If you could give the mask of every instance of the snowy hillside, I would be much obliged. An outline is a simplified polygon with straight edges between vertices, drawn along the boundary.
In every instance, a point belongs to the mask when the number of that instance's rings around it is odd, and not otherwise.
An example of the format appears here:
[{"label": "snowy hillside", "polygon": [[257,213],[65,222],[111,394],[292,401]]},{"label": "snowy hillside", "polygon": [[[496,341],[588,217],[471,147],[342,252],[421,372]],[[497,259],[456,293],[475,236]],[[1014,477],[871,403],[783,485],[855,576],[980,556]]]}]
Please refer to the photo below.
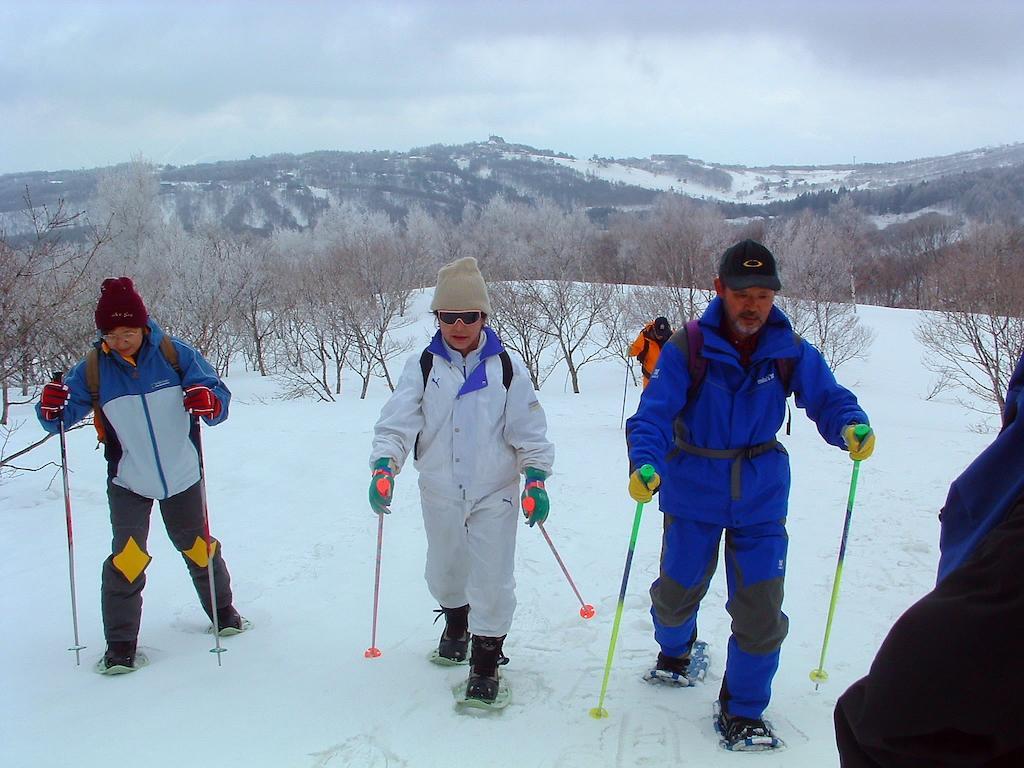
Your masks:
[{"label": "snowy hillside", "polygon": [[[160,207],[166,220],[176,220],[191,231],[216,223],[234,233],[306,229],[343,201],[401,218],[413,208],[459,221],[467,206],[482,207],[498,195],[515,200],[555,199],[563,207],[602,211],[648,210],[659,193],[670,191],[701,199],[761,206],[788,201],[802,194],[854,190],[881,190],[951,178],[960,180],[957,186],[946,185],[922,206],[942,202],[955,208],[998,171],[1005,168],[1010,178],[997,181],[1003,196],[1017,200],[1014,168],[1024,163],[1024,143],[984,148],[944,156],[880,164],[864,163],[838,164],[829,167],[793,166],[746,167],[696,159],[680,154],[660,154],[645,158],[576,158],[566,153],[513,143],[493,135],[489,140],[458,145],[432,145],[406,151],[323,151],[297,155],[283,154],[177,167],[156,165],[151,170],[159,180]],[[38,216],[62,200],[69,211],[91,210],[99,180],[113,169],[38,171],[0,175],[0,231],[11,237],[34,233],[32,221],[25,213],[27,189]]]},{"label": "snowy hillside", "polygon": [[766,169],[733,167],[719,170],[730,178],[728,188],[709,185],[676,173],[654,171],[619,162],[580,161],[574,158],[555,158],[550,161],[569,167],[585,175],[619,184],[631,185],[659,191],[671,191],[691,197],[741,203],[756,203],[790,199],[804,193],[855,186],[849,183],[853,171],[852,167],[834,168],[778,168]]},{"label": "snowy hillside", "polygon": [[[710,644],[711,666],[706,684],[687,690],[650,687],[639,678],[655,657],[647,591],[658,570],[661,518],[653,506],[644,511],[606,703],[611,718],[599,721],[587,715],[597,702],[635,506],[626,493],[626,462],[620,420],[624,375],[621,365],[600,362],[582,369],[582,395],[567,393],[557,372],[540,393],[557,453],[548,531],[596,618],[587,622],[539,531],[520,528],[517,556],[518,610],[505,647],[514,702],[502,712],[469,717],[455,712],[449,688],[464,678],[465,669],[436,667],[426,660],[440,633],[422,576],[425,546],[413,468],[398,475],[394,511],[385,521],[377,660],[362,657],[369,645],[377,521],[366,504],[370,431],[388,392],[378,381],[365,402],[348,392],[336,405],[274,400],[274,384],[242,371],[227,379],[235,395],[227,423],[204,432],[211,520],[232,573],[237,607],[256,625],[251,632],[224,641],[223,667],[218,667],[204,618],[181,561],[154,514],[141,644],[153,663],[136,674],[106,678],[90,670],[104,648],[99,612],[99,573],[110,543],[102,457],[87,429],[69,435],[81,637],[87,649],[76,667],[68,593],[67,550],[60,477],[50,468],[0,483],[0,583],[0,655],[6,660],[0,704],[0,765],[21,768],[100,768],[137,763],[162,768],[197,762],[228,768],[442,767],[455,765],[566,768],[675,765],[730,766],[746,760],[718,749],[709,714],[721,680],[729,623],[721,568],[701,611],[700,636]],[[781,436],[792,457],[791,540],[785,608],[792,622],[768,714],[789,749],[751,759],[760,767],[815,768],[837,765],[831,715],[836,698],[863,673],[895,617],[932,586],[937,560],[938,512],[950,481],[992,438],[969,429],[979,418],[948,402],[924,401],[929,383],[913,333],[916,313],[862,306],[861,317],[878,334],[870,359],[845,365],[838,378],[857,392],[878,433],[877,451],[862,467],[838,610],[826,665],[831,679],[816,692],[807,675],[818,661],[851,473],[848,455],[824,444],[802,412],[794,413],[792,437]],[[26,437],[41,434],[27,406],[17,407]],[[424,311],[412,333],[425,342],[432,324]],[[628,388],[627,414],[634,409],[641,390]],[[56,439],[41,450],[57,462]]]}]

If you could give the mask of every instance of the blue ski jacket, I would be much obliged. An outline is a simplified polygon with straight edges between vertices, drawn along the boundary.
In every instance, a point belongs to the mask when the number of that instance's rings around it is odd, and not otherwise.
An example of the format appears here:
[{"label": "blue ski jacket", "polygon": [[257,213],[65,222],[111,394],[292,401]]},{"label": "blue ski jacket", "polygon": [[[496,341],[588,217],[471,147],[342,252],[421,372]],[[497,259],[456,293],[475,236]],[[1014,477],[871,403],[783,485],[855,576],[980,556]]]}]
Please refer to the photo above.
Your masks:
[{"label": "blue ski jacket", "polygon": [[952,483],[941,514],[940,553],[937,583],[941,581],[965,561],[989,532],[1005,520],[1008,513],[1024,494],[1024,354],[1011,377],[1006,398],[1001,431],[994,441]]},{"label": "blue ski jacket", "polygon": [[[199,352],[181,340],[172,337],[181,371],[180,377],[159,349],[164,332],[150,319],[147,334],[137,354],[134,366],[115,352],[106,351],[101,344],[99,358],[99,403],[106,430],[105,456],[111,481],[149,499],[163,499],[185,490],[198,482],[200,474],[196,424],[183,407],[183,389],[195,385],[208,386],[220,402],[221,410],[215,419],[203,418],[209,425],[218,424],[227,418],[231,393]],[[64,427],[72,426],[90,414],[92,406],[83,359],[70,370],[64,381],[70,391],[63,414]],[[61,422],[44,419],[38,402],[35,410],[42,427],[49,433],[59,433]]]},{"label": "blue ski jacket", "polygon": [[797,406],[804,409],[828,443],[845,449],[841,430],[851,423],[869,423],[854,394],[837,383],[821,353],[805,340],[797,338],[786,315],[773,306],[747,369],[741,365],[738,352],[721,331],[724,309],[720,298],[714,299],[698,321],[704,338],[702,354],[707,360],[706,374],[691,402],[686,402],[691,381],[687,356],[675,341],[686,336],[683,328],[665,346],[635,415],[627,421],[627,441],[631,470],[649,462],[661,476],[660,509],[670,515],[734,528],[785,518],[791,479],[788,454],[781,444],[739,462],[740,497],[735,499],[734,460],[705,457],[677,450],[676,434],[695,447],[720,450],[746,448],[773,441],[785,418],[787,393],[778,373],[776,358],[795,358],[791,383]]}]

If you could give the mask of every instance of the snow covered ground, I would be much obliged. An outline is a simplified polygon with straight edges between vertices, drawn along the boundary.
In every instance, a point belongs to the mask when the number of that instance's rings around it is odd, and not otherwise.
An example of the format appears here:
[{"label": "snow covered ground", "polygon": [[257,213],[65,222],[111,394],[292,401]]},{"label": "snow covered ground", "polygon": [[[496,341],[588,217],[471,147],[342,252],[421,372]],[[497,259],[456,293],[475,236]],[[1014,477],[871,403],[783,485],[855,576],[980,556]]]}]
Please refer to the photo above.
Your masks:
[{"label": "snow covered ground", "polygon": [[[655,658],[647,590],[657,573],[661,520],[656,508],[645,509],[605,705],[611,718],[597,721],[587,713],[597,703],[635,506],[626,493],[626,464],[620,420],[624,375],[621,365],[600,362],[582,369],[582,395],[568,393],[557,373],[541,392],[557,453],[555,475],[547,482],[553,505],[547,528],[585,598],[598,612],[587,622],[539,531],[521,527],[517,551],[518,611],[505,648],[515,701],[501,713],[457,715],[449,688],[467,674],[463,668],[439,668],[426,660],[440,633],[422,577],[425,546],[413,468],[398,477],[393,513],[385,519],[377,660],[362,657],[370,638],[377,519],[366,506],[371,428],[388,393],[378,381],[365,402],[348,393],[334,405],[274,400],[274,384],[241,371],[227,380],[235,395],[229,421],[204,433],[211,521],[232,573],[237,607],[256,624],[252,632],[222,641],[229,650],[218,668],[206,622],[182,565],[154,514],[141,644],[153,663],[136,674],[107,678],[90,671],[104,648],[99,612],[99,572],[110,543],[102,458],[88,429],[69,435],[81,639],[88,647],[75,667],[69,599],[66,538],[60,477],[50,469],[0,483],[0,596],[2,676],[0,703],[0,765],[16,768],[207,765],[294,768],[463,765],[562,768],[671,765],[730,766],[749,759],[719,750],[709,716],[721,679],[729,621],[724,609],[725,579],[720,571],[701,610],[700,636],[709,643],[712,661],[707,683],[687,690],[651,687],[639,679]],[[815,768],[838,765],[831,719],[835,700],[867,667],[893,620],[933,584],[937,559],[938,511],[952,479],[993,437],[970,429],[980,418],[949,402],[925,401],[930,375],[920,366],[914,312],[864,307],[861,316],[879,334],[869,359],[844,365],[838,378],[858,393],[879,435],[876,453],[862,468],[840,599],[826,665],[830,678],[817,692],[807,676],[818,663],[852,466],[845,453],[825,445],[802,412],[794,412],[792,436],[781,436],[792,456],[791,541],[785,608],[792,621],[768,714],[789,746],[785,752],[748,758],[761,767]],[[14,410],[26,437],[41,434],[27,406]],[[425,341],[431,320],[424,314],[414,333]],[[635,407],[640,389],[629,388],[627,414]],[[57,462],[56,439],[40,450]]]}]

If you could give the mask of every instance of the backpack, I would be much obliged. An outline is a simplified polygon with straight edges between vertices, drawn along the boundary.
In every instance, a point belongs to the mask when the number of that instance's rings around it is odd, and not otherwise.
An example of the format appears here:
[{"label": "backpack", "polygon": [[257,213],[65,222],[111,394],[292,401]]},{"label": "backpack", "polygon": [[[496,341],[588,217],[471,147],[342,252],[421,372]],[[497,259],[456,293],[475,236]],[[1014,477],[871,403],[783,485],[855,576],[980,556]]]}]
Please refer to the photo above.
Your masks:
[{"label": "backpack", "polygon": [[[507,351],[503,350],[499,355],[502,366],[502,382],[506,391],[509,390],[513,376],[513,368],[511,359]],[[419,361],[422,374],[423,385],[425,389],[432,368],[434,355],[428,347],[421,354]]]},{"label": "backpack", "polygon": [[[99,352],[98,346],[93,346],[86,355],[85,362],[85,380],[92,402],[94,421],[98,442],[105,444],[106,440],[105,430],[101,416],[101,410],[99,400],[100,379]],[[178,352],[169,336],[163,335],[159,347],[161,353],[177,374],[179,379],[183,378],[183,373],[179,363]]]},{"label": "backpack", "polygon": [[[700,354],[703,346],[703,334],[697,320],[691,320],[686,323],[683,331],[677,332],[678,339],[675,344],[687,355],[690,384],[687,391],[687,404],[694,401],[706,377],[708,363],[707,358]],[[782,384],[787,398],[793,393],[791,383],[795,366],[795,359],[791,357],[774,359],[775,368]],[[791,413],[787,404],[787,417],[786,434],[790,435]],[[797,347],[802,341],[802,337],[794,331],[793,342]]]}]

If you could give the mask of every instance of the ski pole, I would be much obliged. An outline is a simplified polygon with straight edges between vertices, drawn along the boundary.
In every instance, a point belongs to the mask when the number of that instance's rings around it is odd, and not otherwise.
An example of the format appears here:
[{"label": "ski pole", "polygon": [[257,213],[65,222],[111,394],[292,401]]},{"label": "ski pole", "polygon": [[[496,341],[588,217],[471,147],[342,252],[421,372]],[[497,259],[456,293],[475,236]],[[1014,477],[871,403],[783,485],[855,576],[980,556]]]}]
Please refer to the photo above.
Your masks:
[{"label": "ski pole", "polygon": [[631,369],[632,361],[628,360],[625,367],[625,371],[623,395],[622,406],[620,417],[620,429],[622,429],[624,424],[624,416],[628,386],[629,377]]},{"label": "ski pole", "polygon": [[[606,693],[623,608],[626,589],[643,509],[644,502],[638,502],[636,506],[630,541],[619,594],[601,690],[597,707],[589,709],[590,716],[596,719],[609,718],[609,713],[603,707],[603,703]],[[646,483],[655,475],[652,465],[646,464],[640,468],[640,477]]]},{"label": "ski pole", "polygon": [[582,597],[544,526],[543,522],[537,524],[569,584],[575,594],[581,605],[579,613],[582,618],[587,619],[593,618],[596,613],[595,609],[591,604],[585,603]]},{"label": "ski pole", "polygon": [[[60,417],[60,428],[59,432],[61,460],[67,536],[71,603],[73,625],[74,645],[68,649],[76,653],[76,665],[80,665],[80,651],[86,647],[80,643],[78,626],[73,537],[72,514],[70,498],[65,426],[62,413]],[[53,383],[61,383],[63,379],[63,371],[54,371],[52,379]]]},{"label": "ski pole", "polygon": [[[381,652],[376,645],[380,579],[382,552],[382,542],[384,514],[378,513],[378,524],[376,558],[371,635],[371,645],[364,653],[364,657],[369,659],[381,657]],[[377,480],[379,489],[382,484],[386,484],[381,494],[386,496],[390,482],[385,476]]]},{"label": "ski pole", "polygon": [[218,666],[222,666],[221,656],[227,649],[221,647],[213,561],[214,555],[210,530],[205,477],[205,468],[202,444],[202,432],[200,418],[195,416],[197,446],[200,468],[200,492],[203,516],[204,534],[207,552],[207,569],[209,585],[211,610],[215,642],[215,647],[209,651],[216,654]]},{"label": "ski pole", "polygon": [[[843,531],[842,535],[826,624],[825,632],[818,667],[810,671],[810,678],[815,684],[816,691],[820,684],[828,679],[828,675],[824,668],[831,628],[837,602],[844,563],[845,553],[850,528],[859,472],[860,460],[854,460]],[[865,425],[861,425],[856,429],[855,434],[858,439],[863,438],[870,432],[870,428]]]}]

